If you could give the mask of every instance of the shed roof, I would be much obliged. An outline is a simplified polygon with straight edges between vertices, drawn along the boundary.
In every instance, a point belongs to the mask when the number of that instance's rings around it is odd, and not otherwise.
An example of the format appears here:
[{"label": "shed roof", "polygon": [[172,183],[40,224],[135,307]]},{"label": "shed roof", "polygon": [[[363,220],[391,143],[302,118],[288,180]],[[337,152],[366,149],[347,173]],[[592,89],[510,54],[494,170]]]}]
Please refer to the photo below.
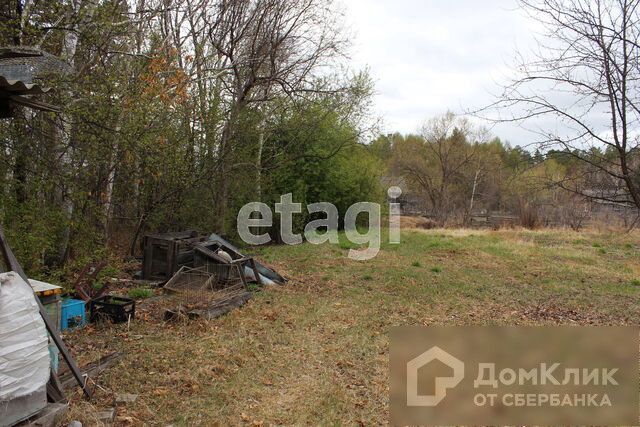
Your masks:
[{"label": "shed roof", "polygon": [[69,66],[58,58],[36,48],[8,46],[9,47],[0,47],[0,117],[5,118],[12,116],[11,105],[19,105],[44,111],[58,112],[60,109],[27,96],[34,95],[42,95],[50,90],[35,82],[37,78],[47,74],[55,73],[59,74],[69,72]]},{"label": "shed roof", "polygon": [[71,67],[66,62],[55,56],[36,48],[24,47],[9,47],[0,47],[0,74],[9,80],[19,80],[26,83],[35,83],[35,79],[52,74],[66,74],[71,71]]},{"label": "shed roof", "polygon": [[0,91],[6,92],[10,95],[33,95],[42,94],[48,92],[50,88],[45,88],[38,84],[30,83],[26,83],[20,80],[8,79],[3,75],[0,74]]}]

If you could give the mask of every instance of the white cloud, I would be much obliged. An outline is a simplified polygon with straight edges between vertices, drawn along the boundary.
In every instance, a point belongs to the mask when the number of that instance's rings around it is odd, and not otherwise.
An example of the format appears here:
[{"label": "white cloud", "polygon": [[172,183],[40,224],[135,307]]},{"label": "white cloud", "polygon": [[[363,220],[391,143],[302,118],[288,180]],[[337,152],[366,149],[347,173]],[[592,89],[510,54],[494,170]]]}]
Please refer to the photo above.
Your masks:
[{"label": "white cloud", "polygon": [[[356,67],[369,67],[376,86],[375,104],[378,114],[384,118],[385,132],[399,131],[406,133],[416,131],[425,119],[450,109],[456,112],[480,107],[493,101],[492,94],[500,90],[499,81],[504,81],[510,72],[509,64],[513,62],[517,49],[530,49],[533,41],[532,30],[535,24],[524,17],[523,13],[517,10],[515,0],[458,0],[454,1],[432,0],[345,0],[347,19],[355,33],[353,60]],[[530,142],[531,136],[516,126],[503,124],[493,129],[495,134],[514,143],[523,144]]]}]

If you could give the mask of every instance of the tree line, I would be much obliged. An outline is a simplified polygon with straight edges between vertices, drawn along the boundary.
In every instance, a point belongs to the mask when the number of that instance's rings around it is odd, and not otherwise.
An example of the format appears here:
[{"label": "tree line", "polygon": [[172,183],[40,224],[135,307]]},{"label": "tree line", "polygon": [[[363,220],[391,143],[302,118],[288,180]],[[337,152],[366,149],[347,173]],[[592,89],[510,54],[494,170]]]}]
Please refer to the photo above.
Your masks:
[{"label": "tree line", "polygon": [[[120,253],[137,254],[143,233],[193,228],[234,237],[236,213],[249,200],[275,204],[282,194],[292,193],[294,201],[305,204],[328,201],[337,205],[341,217],[352,202],[383,200],[382,178],[402,178],[419,213],[429,217],[438,225],[470,225],[477,213],[497,211],[514,214],[521,226],[564,225],[578,229],[599,211],[613,211],[628,228],[636,224],[640,206],[639,95],[640,9],[638,2],[623,0],[521,0],[522,6],[549,31],[536,59],[523,62],[494,104],[471,113],[489,121],[535,124],[535,118],[551,118],[557,129],[535,129],[540,142],[535,153],[502,141],[469,120],[449,113],[428,120],[417,134],[376,136],[371,110],[373,84],[366,72],[349,69],[350,35],[337,5],[325,0],[6,0],[0,10],[0,46],[31,46],[63,60],[64,66],[43,69],[37,80],[52,89],[43,100],[60,108],[61,113],[39,112],[15,105],[12,120],[0,120],[0,218],[22,262],[31,272],[48,271],[102,256],[115,247]],[[300,214],[298,228],[311,219]]]},{"label": "tree line", "polygon": [[340,10],[327,0],[70,0],[57,1],[22,0],[7,2],[0,12],[0,46],[32,46],[62,59],[70,70],[39,75],[42,84],[52,88],[45,101],[61,108],[60,115],[15,107],[15,119],[0,121],[0,217],[24,264],[33,271],[60,268],[70,259],[80,262],[105,252],[108,245],[130,254],[138,254],[141,237],[146,232],[193,228],[233,236],[236,211],[246,202],[260,200],[271,204],[290,191],[299,202],[333,201],[342,209],[356,201],[371,199],[377,190],[378,161],[362,144],[369,127],[369,108],[372,84],[366,73],[348,69],[349,37],[343,26]]},{"label": "tree line", "polygon": [[[382,136],[373,141],[371,148],[374,154],[385,161],[387,174],[406,183],[408,197],[415,205],[414,212],[430,218],[439,226],[450,225],[460,226],[471,225],[474,215],[493,213],[517,216],[514,224],[532,228],[540,226],[564,226],[580,229],[591,219],[607,219],[630,228],[637,220],[638,210],[629,197],[628,190],[623,180],[614,178],[602,170],[607,163],[614,163],[618,153],[611,146],[604,149],[590,147],[588,152],[551,149],[544,152],[538,149],[533,152],[502,141],[468,119],[449,112],[427,121],[418,134]],[[640,156],[636,153],[629,159],[635,164],[640,161]]]}]

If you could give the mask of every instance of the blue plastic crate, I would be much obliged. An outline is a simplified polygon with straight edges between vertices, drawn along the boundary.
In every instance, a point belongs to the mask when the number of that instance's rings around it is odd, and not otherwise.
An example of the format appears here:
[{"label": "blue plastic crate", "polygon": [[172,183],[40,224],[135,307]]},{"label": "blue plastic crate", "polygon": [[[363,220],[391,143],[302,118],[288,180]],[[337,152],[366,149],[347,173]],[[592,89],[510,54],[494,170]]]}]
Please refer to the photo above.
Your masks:
[{"label": "blue plastic crate", "polygon": [[85,303],[83,300],[71,299],[63,300],[61,312],[61,330],[71,329],[84,326],[86,324]]}]

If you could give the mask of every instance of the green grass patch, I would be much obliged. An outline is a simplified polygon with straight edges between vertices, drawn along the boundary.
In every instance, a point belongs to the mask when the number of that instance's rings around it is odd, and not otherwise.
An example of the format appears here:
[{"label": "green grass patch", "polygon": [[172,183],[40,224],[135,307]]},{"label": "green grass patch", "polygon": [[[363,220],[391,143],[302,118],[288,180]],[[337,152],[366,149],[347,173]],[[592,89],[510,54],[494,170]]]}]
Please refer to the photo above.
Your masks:
[{"label": "green grass patch", "polygon": [[[250,251],[292,280],[282,286],[266,286],[241,308],[210,322],[196,321],[172,324],[137,317],[131,324],[82,331],[70,338],[81,365],[96,359],[95,342],[101,343],[100,353],[123,352],[117,368],[105,371],[100,377],[101,388],[139,394],[137,402],[118,409],[118,417],[135,417],[135,424],[218,425],[376,425],[388,423],[388,379],[389,331],[399,325],[640,325],[640,250],[640,232],[613,234],[559,230],[524,231],[516,230],[406,230],[399,246],[383,242],[379,255],[368,261],[350,260],[344,248],[357,248],[340,233],[341,244],[264,246]],[[87,425],[95,425],[95,409],[113,405],[112,393],[96,393],[96,401],[85,402],[77,395],[66,421],[77,419]],[[157,304],[155,299],[142,304]],[[592,242],[604,242],[595,248]]]},{"label": "green grass patch", "polygon": [[138,288],[133,288],[128,291],[128,294],[129,298],[138,299],[144,299],[149,298],[154,295],[154,291],[152,289],[141,287],[136,287]]}]

